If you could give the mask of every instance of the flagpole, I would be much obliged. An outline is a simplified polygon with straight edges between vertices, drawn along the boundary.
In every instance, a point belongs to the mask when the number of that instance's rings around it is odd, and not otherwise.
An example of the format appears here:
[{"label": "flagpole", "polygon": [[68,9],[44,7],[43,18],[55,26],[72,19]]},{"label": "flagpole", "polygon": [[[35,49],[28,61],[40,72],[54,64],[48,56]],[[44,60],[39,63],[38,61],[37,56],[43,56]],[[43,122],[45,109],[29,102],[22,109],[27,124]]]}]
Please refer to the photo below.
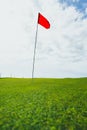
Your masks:
[{"label": "flagpole", "polygon": [[[35,40],[34,53],[33,58],[33,62],[32,75],[32,79],[34,79],[34,75],[35,65],[35,57],[36,59],[35,55],[36,57],[36,52],[37,40],[38,28],[38,21],[37,19],[37,24],[36,31]],[[39,15],[38,14],[38,16],[39,16]]]}]

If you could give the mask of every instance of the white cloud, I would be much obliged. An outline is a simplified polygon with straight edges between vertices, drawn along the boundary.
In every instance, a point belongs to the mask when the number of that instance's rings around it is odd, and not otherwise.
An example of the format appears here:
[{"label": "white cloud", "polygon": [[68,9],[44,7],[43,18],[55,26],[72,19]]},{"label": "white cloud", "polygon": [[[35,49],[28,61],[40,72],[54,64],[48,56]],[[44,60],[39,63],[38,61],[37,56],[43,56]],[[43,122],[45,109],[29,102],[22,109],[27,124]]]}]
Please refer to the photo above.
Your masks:
[{"label": "white cloud", "polygon": [[67,77],[86,76],[87,70],[86,68],[87,62],[87,20],[86,16],[84,19],[84,14],[80,12],[77,11],[75,7],[71,6],[70,7],[64,4],[60,4],[58,1],[54,0],[50,0],[44,1],[38,0],[37,2],[33,0],[28,1],[28,0],[4,0],[0,2],[0,18],[1,16],[0,25],[0,64],[0,72],[4,75],[10,75],[11,73],[14,75],[23,77],[24,76],[26,77],[31,76],[32,69],[32,65],[33,49],[35,40],[35,36],[37,17],[38,12],[40,12],[49,20],[51,24],[51,28],[48,30],[45,29],[39,25],[38,35],[37,48],[36,60],[35,69],[35,76],[38,77]]},{"label": "white cloud", "polygon": [[86,7],[85,12],[87,15],[87,9]]},{"label": "white cloud", "polygon": [[79,2],[81,0],[73,0],[73,2]]}]

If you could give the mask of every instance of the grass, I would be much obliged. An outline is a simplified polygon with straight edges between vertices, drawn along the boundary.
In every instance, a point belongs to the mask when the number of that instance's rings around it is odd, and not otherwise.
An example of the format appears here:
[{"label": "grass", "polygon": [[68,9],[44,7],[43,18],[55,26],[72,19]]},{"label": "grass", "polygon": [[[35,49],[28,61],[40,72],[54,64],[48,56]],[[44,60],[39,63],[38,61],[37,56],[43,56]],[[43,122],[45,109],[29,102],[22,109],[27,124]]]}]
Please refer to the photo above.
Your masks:
[{"label": "grass", "polygon": [[31,79],[25,79],[1,78],[0,81],[0,130],[87,130],[87,78],[69,79],[36,79],[32,82],[31,83]]}]

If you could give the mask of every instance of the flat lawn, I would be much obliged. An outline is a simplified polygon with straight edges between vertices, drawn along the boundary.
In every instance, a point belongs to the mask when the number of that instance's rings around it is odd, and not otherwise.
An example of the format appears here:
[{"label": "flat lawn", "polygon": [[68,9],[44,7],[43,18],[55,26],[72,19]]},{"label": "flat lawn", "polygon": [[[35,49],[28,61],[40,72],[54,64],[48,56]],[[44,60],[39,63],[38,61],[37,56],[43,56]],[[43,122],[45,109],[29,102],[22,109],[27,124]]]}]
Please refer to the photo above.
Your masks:
[{"label": "flat lawn", "polygon": [[70,78],[64,79],[36,79],[32,82],[31,83],[31,79],[20,79],[14,78],[16,79],[10,78],[1,78],[0,81],[0,130],[87,130],[87,78],[69,79]]}]

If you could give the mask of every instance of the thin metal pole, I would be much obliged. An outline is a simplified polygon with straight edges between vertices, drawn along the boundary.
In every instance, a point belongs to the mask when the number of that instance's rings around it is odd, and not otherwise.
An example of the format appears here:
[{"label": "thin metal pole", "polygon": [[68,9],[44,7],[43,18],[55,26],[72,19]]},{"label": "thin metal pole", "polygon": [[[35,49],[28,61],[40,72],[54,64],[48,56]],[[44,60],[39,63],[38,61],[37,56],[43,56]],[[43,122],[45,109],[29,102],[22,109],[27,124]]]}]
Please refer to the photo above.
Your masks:
[{"label": "thin metal pole", "polygon": [[34,78],[34,74],[35,64],[35,60],[36,56],[35,58],[36,54],[36,50],[37,40],[38,28],[38,20],[37,22],[36,33],[35,37],[35,41],[34,52],[33,58],[33,62],[32,75],[32,80]]}]

